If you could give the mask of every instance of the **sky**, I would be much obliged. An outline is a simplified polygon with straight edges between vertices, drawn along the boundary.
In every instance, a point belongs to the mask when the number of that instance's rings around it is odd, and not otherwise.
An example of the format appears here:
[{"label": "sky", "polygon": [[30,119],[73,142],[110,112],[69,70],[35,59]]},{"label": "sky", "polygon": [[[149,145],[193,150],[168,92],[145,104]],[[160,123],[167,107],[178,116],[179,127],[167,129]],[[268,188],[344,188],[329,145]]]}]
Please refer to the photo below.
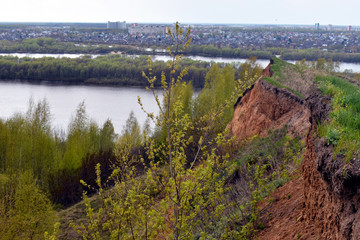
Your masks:
[{"label": "sky", "polygon": [[360,26],[359,12],[360,6],[360,0],[237,0],[180,0],[176,1],[170,0],[68,0],[1,0],[0,7],[0,22],[90,22],[125,21],[131,23],[172,23],[177,21],[183,23],[252,24],[287,24],[312,25],[316,23],[324,24]]}]

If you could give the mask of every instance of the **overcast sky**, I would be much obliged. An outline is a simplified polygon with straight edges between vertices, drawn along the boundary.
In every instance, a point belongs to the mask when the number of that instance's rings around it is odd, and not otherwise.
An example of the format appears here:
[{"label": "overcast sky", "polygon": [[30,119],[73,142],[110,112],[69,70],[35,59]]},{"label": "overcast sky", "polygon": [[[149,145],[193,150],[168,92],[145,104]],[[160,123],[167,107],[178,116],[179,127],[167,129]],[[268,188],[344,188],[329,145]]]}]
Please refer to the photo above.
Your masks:
[{"label": "overcast sky", "polygon": [[115,21],[165,23],[170,23],[178,21],[181,23],[229,23],[240,24],[244,23],[249,24],[313,24],[318,21],[321,25],[360,25],[360,0],[180,0],[176,1],[170,0],[59,0],[1,0],[0,9],[0,22],[100,22]]}]

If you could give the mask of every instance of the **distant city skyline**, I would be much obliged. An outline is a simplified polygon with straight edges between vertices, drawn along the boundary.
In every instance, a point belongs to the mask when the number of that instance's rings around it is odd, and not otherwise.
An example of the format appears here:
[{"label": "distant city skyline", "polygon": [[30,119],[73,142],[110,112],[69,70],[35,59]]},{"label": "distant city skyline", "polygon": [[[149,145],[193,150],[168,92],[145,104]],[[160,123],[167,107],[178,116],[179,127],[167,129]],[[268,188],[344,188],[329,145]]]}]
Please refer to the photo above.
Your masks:
[{"label": "distant city skyline", "polygon": [[60,1],[48,0],[13,0],[1,2],[0,15],[0,22],[99,22],[116,21],[158,23],[169,23],[177,21],[181,23],[207,23],[230,24],[281,24],[312,25],[316,23],[320,23],[320,25],[348,25],[359,26],[358,9],[360,9],[360,1],[348,0],[339,1],[331,0],[304,0],[300,1],[288,0],[260,0],[256,1],[230,0],[217,1],[213,0],[187,0],[177,1],[155,0],[151,1],[147,0],[133,0],[129,1],[109,0],[64,0]]}]

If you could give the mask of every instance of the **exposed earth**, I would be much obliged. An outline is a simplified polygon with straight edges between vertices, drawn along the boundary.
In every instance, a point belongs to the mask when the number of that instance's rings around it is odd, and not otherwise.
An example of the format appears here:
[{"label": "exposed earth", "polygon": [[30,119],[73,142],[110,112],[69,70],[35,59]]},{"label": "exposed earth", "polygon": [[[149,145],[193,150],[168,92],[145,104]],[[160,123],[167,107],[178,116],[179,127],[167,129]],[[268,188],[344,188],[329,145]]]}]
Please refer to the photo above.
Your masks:
[{"label": "exposed earth", "polygon": [[[286,125],[290,134],[302,137],[306,143],[306,150],[303,163],[294,175],[292,180],[276,190],[273,194],[261,203],[261,218],[264,223],[264,229],[258,232],[257,239],[360,239],[360,216],[359,212],[360,204],[360,160],[355,158],[345,165],[344,157],[340,154],[334,158],[332,148],[325,139],[318,138],[316,132],[318,123],[326,120],[331,109],[331,103],[330,98],[323,96],[314,86],[310,86],[305,90],[306,94],[303,99],[287,89],[275,86],[261,78],[238,100],[234,110],[234,117],[227,127],[240,139],[246,139],[256,134],[260,136],[266,136],[269,130],[278,129]],[[264,70],[263,77],[270,77],[273,73],[270,65]]]}]

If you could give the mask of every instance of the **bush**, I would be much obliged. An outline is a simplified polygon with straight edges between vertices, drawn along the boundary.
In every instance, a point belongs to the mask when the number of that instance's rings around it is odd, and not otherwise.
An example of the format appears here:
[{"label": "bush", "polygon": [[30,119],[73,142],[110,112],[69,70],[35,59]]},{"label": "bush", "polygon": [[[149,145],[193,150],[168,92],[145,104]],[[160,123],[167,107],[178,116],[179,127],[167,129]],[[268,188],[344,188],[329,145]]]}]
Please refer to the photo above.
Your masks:
[{"label": "bush", "polygon": [[[44,232],[52,229],[56,219],[51,203],[44,192],[40,190],[39,186],[36,184],[36,180],[30,171],[26,171],[15,179],[11,176],[8,176],[8,181],[2,181],[2,185],[0,188],[4,189],[6,188],[9,190],[0,196],[0,222],[0,233],[1,239],[40,239],[43,235]],[[6,204],[5,209],[3,204]],[[16,185],[13,187],[10,185]]]}]

